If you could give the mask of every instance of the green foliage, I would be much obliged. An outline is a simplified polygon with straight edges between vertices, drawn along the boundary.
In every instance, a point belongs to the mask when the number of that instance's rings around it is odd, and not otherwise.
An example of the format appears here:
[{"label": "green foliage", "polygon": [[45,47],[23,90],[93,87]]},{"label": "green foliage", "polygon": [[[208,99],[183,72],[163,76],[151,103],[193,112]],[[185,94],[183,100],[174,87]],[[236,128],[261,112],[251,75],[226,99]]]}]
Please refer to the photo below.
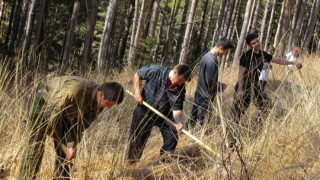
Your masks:
[{"label": "green foliage", "polygon": [[142,39],[139,43],[139,48],[137,52],[136,60],[135,64],[137,67],[141,67],[147,64],[151,64],[149,63],[152,62],[152,53],[155,49],[156,41],[157,41],[155,37],[148,37],[150,38]]}]

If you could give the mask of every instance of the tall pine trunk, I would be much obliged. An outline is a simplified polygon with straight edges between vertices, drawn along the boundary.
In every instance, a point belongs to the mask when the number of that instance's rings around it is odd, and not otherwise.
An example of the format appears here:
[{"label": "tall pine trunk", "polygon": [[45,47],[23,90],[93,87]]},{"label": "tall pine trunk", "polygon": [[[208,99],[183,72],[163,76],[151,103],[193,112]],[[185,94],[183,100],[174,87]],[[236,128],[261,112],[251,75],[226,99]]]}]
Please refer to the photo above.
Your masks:
[{"label": "tall pine trunk", "polygon": [[79,12],[80,7],[80,3],[81,2],[77,1],[74,3],[72,15],[68,32],[67,39],[64,49],[65,49],[64,52],[62,61],[60,70],[59,75],[65,75],[66,70],[69,63],[70,56],[72,48],[74,35],[75,29],[77,23]]},{"label": "tall pine trunk", "polygon": [[308,49],[312,35],[314,31],[317,18],[318,13],[319,15],[320,4],[320,0],[314,0],[313,3],[312,9],[308,23],[307,29],[306,29],[302,44],[302,46],[304,49]]},{"label": "tall pine trunk", "polygon": [[260,14],[262,0],[258,0],[255,8],[253,19],[251,26],[251,28],[250,32],[252,33],[256,33],[259,16],[259,12]]},{"label": "tall pine trunk", "polygon": [[285,0],[282,2],[282,6],[280,15],[277,29],[274,40],[273,46],[276,47],[277,47],[282,37],[282,30],[281,32],[284,17],[286,6],[286,0]]},{"label": "tall pine trunk", "polygon": [[175,57],[175,63],[176,65],[179,61],[180,57],[180,53],[183,41],[184,33],[185,35],[186,23],[186,19],[188,11],[188,7],[190,2],[189,0],[185,0],[184,11],[183,9],[183,14],[179,31],[179,36],[177,42]]},{"label": "tall pine trunk", "polygon": [[215,2],[216,1],[212,0],[210,5],[209,8],[210,6],[209,16],[209,20],[208,24],[205,29],[203,40],[204,40],[201,53],[202,55],[206,50],[207,52],[208,44],[208,37],[210,32],[212,28],[213,20],[214,22],[213,15],[213,11],[215,3]]},{"label": "tall pine trunk", "polygon": [[21,42],[22,38],[25,28],[26,20],[29,8],[30,2],[30,0],[25,0],[24,4],[23,8],[24,6],[23,12],[21,18],[19,28],[20,26],[18,33],[15,45],[16,50],[17,49],[21,46]]},{"label": "tall pine trunk", "polygon": [[[136,31],[134,36],[130,37],[133,38],[133,44],[131,44],[129,52],[128,60],[128,64],[129,68],[133,68],[134,63],[136,55],[138,48],[138,44],[140,37],[141,33],[140,31],[142,28],[143,24],[142,20],[143,22],[145,15],[146,3],[147,5],[146,0],[143,0],[140,14],[138,22]],[[138,11],[138,9],[135,10]],[[137,17],[136,15],[135,17]],[[136,2],[137,4],[137,1]]]},{"label": "tall pine trunk", "polygon": [[266,36],[264,44],[264,49],[268,49],[267,48],[269,44],[269,39],[271,35],[271,30],[273,26],[274,14],[275,14],[276,0],[273,0],[273,3],[270,17],[268,25],[268,30],[267,28]]},{"label": "tall pine trunk", "polygon": [[286,6],[284,16],[283,18],[281,32],[282,36],[281,38],[279,47],[278,52],[278,57],[283,57],[284,52],[285,53],[289,31],[291,15],[291,10],[293,5],[293,1],[289,0],[286,1]]},{"label": "tall pine trunk", "polygon": [[36,1],[37,0],[31,0],[30,8],[29,8],[26,20],[26,25],[24,34],[25,34],[23,41],[22,48],[22,57],[24,62],[23,65],[27,65],[28,53],[30,45],[31,39],[33,21],[34,17],[34,9]]},{"label": "tall pine trunk", "polygon": [[239,59],[241,55],[242,49],[245,39],[247,31],[247,29],[249,22],[250,14],[251,12],[252,0],[248,0],[246,7],[245,12],[243,23],[240,35],[239,40],[237,44],[237,45],[234,57],[233,65],[235,66],[238,62]]},{"label": "tall pine trunk", "polygon": [[192,0],[192,2],[189,14],[188,21],[188,22],[185,33],[184,38],[182,50],[180,56],[179,64],[180,63],[186,63],[189,50],[190,41],[193,24],[193,21],[195,14],[198,1],[199,0]]},{"label": "tall pine trunk", "polygon": [[119,0],[111,0],[109,3],[107,13],[105,20],[103,35],[102,36],[99,51],[98,58],[97,67],[99,74],[102,74],[103,71],[108,70],[108,68],[104,66],[109,63],[107,62],[106,61],[106,55],[109,46],[111,34],[112,27],[115,17],[117,7]]},{"label": "tall pine trunk", "polygon": [[154,3],[153,7],[154,6],[152,15],[149,29],[148,36],[150,37],[154,37],[157,24],[158,24],[159,10],[159,5],[161,1],[162,0],[158,0],[158,2],[154,2]]},{"label": "tall pine trunk", "polygon": [[99,4],[99,0],[92,0],[91,8],[89,17],[87,23],[87,30],[86,35],[83,52],[82,53],[81,64],[80,71],[83,76],[88,69],[88,60],[90,56],[92,46],[94,31],[96,24],[98,8]]},{"label": "tall pine trunk", "polygon": [[13,29],[11,34],[11,38],[9,39],[11,39],[9,47],[10,50],[14,50],[15,46],[13,45],[15,45],[15,41],[16,41],[19,28],[20,17],[21,15],[22,4],[22,0],[18,0],[17,6],[16,7],[14,19],[13,24]]},{"label": "tall pine trunk", "polygon": [[267,0],[264,11],[264,13],[261,23],[260,31],[260,35],[261,47],[263,47],[265,40],[265,38],[264,40],[266,30],[265,30],[267,23],[267,18],[269,13],[270,1],[271,0]]},{"label": "tall pine trunk", "polygon": [[300,39],[299,35],[302,27],[303,22],[305,18],[304,14],[305,14],[307,6],[307,1],[309,0],[302,0],[301,7],[300,5],[300,10],[299,10],[301,15],[299,16],[298,17],[295,29],[293,32],[292,39],[291,47],[293,48],[294,47],[298,47],[299,45],[299,37]]}]

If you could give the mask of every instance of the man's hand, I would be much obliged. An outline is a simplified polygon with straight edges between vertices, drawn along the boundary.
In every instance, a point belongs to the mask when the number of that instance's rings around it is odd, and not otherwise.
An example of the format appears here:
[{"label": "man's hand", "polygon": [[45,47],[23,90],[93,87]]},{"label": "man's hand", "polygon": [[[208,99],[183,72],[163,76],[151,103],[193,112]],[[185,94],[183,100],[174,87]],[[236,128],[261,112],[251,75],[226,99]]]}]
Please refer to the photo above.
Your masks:
[{"label": "man's hand", "polygon": [[176,124],[177,126],[176,125],[176,130],[179,132],[181,132],[183,128],[183,124],[180,122]]},{"label": "man's hand", "polygon": [[76,150],[74,148],[68,147],[67,150],[67,154],[66,158],[67,160],[71,160],[75,158],[76,156]]},{"label": "man's hand", "polygon": [[244,92],[241,88],[241,90],[239,89],[237,93],[237,97],[240,99],[244,96]]},{"label": "man's hand", "polygon": [[302,68],[302,64],[300,63],[296,63],[295,65],[297,69],[301,69]]},{"label": "man's hand", "polygon": [[134,96],[136,102],[138,102],[141,106],[143,103],[143,97],[142,97],[140,92],[136,92],[135,94],[135,98]]}]

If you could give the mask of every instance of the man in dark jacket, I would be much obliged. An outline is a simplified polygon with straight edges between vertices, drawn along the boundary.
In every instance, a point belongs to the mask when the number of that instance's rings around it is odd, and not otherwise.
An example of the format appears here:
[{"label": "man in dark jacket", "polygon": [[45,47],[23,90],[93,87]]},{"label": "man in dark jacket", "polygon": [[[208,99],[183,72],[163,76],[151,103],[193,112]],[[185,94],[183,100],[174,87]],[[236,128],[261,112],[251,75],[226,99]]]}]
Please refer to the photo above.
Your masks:
[{"label": "man in dark jacket", "polygon": [[189,119],[188,126],[193,127],[198,121],[201,126],[205,123],[205,115],[208,109],[210,103],[214,102],[214,99],[218,91],[219,92],[223,92],[227,86],[223,83],[218,82],[218,75],[219,71],[220,59],[217,59],[227,54],[233,47],[231,41],[225,38],[221,38],[223,39],[218,40],[214,47],[207,53],[202,57],[200,64],[200,68],[197,83],[196,90],[194,96],[194,104],[192,108],[191,119]]},{"label": "man in dark jacket", "polygon": [[26,126],[26,134],[28,138],[26,147],[22,159],[20,170],[19,179],[34,179],[39,169],[44,151],[44,144],[47,134],[53,137],[57,155],[56,162],[56,178],[62,178],[70,176],[68,161],[76,157],[76,146],[80,141],[84,130],[89,127],[91,123],[95,120],[104,107],[110,108],[114,105],[119,104],[123,101],[124,91],[121,84],[114,82],[109,82],[99,85],[93,82],[79,77],[71,76],[61,76],[45,81],[40,85],[34,97],[34,101],[29,104],[29,119]]},{"label": "man in dark jacket", "polygon": [[[134,77],[134,83],[135,99],[138,104],[134,111],[133,118],[129,134],[129,144],[126,155],[126,159],[132,164],[139,160],[141,156],[153,126],[158,126],[162,135],[164,144],[160,150],[160,156],[166,152],[173,152],[176,147],[178,138],[177,131],[181,131],[183,129],[182,116],[183,103],[185,99],[185,82],[190,81],[191,73],[190,67],[185,64],[178,64],[172,69],[155,65],[146,66],[137,71]],[[151,105],[177,124],[176,128],[173,127],[168,123],[146,107],[142,105],[143,101]],[[145,84],[142,91],[140,91],[140,80],[145,80]]]}]

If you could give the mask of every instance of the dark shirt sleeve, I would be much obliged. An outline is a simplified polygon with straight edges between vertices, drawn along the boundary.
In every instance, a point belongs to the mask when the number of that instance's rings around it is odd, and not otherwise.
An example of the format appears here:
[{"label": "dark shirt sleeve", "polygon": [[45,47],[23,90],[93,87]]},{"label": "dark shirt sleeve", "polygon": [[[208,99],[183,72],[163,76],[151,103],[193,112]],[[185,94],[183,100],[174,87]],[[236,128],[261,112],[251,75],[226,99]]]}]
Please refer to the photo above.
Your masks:
[{"label": "dark shirt sleeve", "polygon": [[145,66],[139,69],[137,73],[137,74],[140,79],[140,80],[144,80],[149,79],[149,78],[156,69],[154,66],[155,65],[148,65],[150,66]]},{"label": "dark shirt sleeve", "polygon": [[269,63],[272,59],[273,58],[272,55],[268,54],[267,52],[263,52],[264,54],[264,59]]},{"label": "dark shirt sleeve", "polygon": [[241,56],[239,65],[248,69],[249,67],[248,68],[249,65],[247,55],[247,53],[245,53]]}]

